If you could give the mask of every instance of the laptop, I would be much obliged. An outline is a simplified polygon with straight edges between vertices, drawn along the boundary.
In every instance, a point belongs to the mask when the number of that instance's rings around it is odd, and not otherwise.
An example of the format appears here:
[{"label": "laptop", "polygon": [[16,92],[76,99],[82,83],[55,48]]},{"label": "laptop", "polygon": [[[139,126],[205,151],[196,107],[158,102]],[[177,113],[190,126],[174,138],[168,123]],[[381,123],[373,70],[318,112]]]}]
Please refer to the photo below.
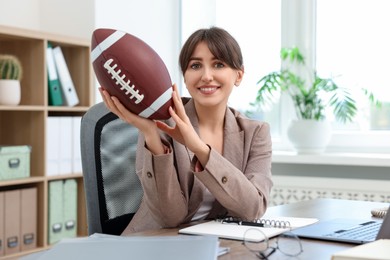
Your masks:
[{"label": "laptop", "polygon": [[[292,232],[298,236],[298,237],[341,242],[357,244],[364,244],[379,239],[390,239],[390,213],[387,213],[383,220],[377,220],[369,219],[363,220],[342,218],[325,221],[321,221],[311,225],[295,229]],[[390,212],[389,208],[387,212]]]}]

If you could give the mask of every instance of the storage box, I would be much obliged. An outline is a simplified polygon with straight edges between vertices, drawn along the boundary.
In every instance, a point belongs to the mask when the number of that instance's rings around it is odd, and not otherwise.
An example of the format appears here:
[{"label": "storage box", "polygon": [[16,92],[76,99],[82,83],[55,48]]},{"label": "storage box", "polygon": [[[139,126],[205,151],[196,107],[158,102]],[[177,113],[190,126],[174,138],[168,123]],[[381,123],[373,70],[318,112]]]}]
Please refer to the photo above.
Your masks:
[{"label": "storage box", "polygon": [[30,176],[30,162],[31,146],[27,145],[22,146],[0,146],[0,180],[7,180],[14,179],[25,178]]}]

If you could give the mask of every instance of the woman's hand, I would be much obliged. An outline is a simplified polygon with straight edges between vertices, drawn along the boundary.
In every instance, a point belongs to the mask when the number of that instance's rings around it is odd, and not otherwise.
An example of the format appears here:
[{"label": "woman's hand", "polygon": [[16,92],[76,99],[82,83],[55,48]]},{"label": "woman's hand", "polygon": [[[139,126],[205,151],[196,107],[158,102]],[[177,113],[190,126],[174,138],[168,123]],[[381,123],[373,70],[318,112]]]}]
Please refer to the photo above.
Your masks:
[{"label": "woman's hand", "polygon": [[137,127],[140,131],[144,132],[151,129],[156,128],[155,124],[152,120],[141,117],[131,112],[121,103],[117,97],[113,96],[112,96],[103,88],[99,88],[99,90],[102,96],[104,102],[107,108],[121,119],[126,122]]},{"label": "woman's hand", "polygon": [[156,124],[153,120],[144,118],[137,115],[131,112],[120,102],[118,98],[112,96],[103,88],[99,88],[101,95],[106,106],[112,113],[116,114],[119,118],[128,123],[136,127],[144,134],[145,138],[146,145],[150,151],[154,154],[163,154],[165,150],[160,137]]},{"label": "woman's hand", "polygon": [[180,143],[184,145],[196,155],[198,159],[204,166],[207,161],[209,153],[209,147],[202,141],[197,133],[193,127],[186,113],[180,96],[177,87],[174,83],[172,97],[175,108],[170,107],[169,111],[172,118],[176,124],[173,128],[169,126],[163,122],[159,121],[156,121],[156,124],[159,129],[163,131],[170,136],[175,140]]}]

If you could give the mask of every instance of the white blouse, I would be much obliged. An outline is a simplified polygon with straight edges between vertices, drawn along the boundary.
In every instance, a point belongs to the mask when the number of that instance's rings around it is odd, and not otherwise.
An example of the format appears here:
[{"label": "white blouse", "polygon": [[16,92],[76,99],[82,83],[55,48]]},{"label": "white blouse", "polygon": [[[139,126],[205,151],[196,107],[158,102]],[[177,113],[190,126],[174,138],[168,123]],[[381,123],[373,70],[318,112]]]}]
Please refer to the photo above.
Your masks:
[{"label": "white blouse", "polygon": [[203,200],[199,209],[195,214],[192,219],[191,221],[196,221],[205,219],[209,213],[212,207],[215,198],[210,191],[206,188],[205,188],[203,196]]}]

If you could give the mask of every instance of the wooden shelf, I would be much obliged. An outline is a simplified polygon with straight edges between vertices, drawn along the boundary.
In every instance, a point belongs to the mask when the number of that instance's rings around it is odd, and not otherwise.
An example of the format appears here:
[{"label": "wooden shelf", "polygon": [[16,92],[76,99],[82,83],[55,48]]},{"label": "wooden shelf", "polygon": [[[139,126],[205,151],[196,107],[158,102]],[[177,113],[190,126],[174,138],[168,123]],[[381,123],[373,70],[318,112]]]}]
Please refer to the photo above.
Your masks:
[{"label": "wooden shelf", "polygon": [[[31,253],[49,248],[48,239],[48,185],[49,181],[58,180],[74,179],[77,181],[78,201],[77,236],[87,236],[87,229],[83,177],[80,172],[56,176],[47,176],[46,161],[46,127],[48,118],[52,116],[81,116],[93,105],[95,97],[93,85],[94,81],[90,59],[90,44],[88,40],[5,26],[0,26],[0,53],[13,54],[19,58],[23,67],[23,77],[21,83],[21,103],[17,106],[0,106],[0,145],[30,145],[32,149],[30,160],[30,177],[21,179],[0,181],[0,191],[29,187],[37,187],[37,213],[38,217],[37,230],[37,248],[33,250],[20,252],[16,254],[5,255],[3,259],[13,259]],[[48,87],[46,65],[46,47],[49,41],[54,46],[61,46],[67,64],[80,102],[76,107],[58,106],[50,106],[48,100]]]},{"label": "wooden shelf", "polygon": [[36,183],[43,182],[45,181],[45,177],[41,176],[39,177],[31,177],[27,178],[10,180],[6,180],[0,181],[0,187],[5,187],[16,186],[24,184],[32,184]]}]

